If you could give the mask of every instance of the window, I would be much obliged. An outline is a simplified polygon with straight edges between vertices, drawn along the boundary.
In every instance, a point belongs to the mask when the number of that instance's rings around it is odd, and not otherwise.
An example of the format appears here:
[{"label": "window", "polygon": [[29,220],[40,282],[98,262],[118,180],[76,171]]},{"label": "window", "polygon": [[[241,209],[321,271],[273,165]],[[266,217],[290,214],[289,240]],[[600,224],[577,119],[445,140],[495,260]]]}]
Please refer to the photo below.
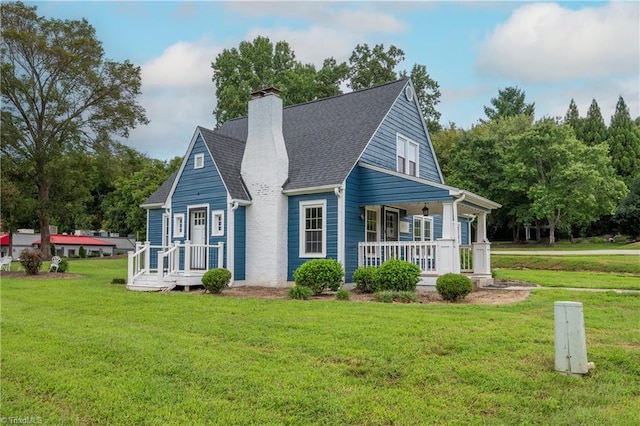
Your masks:
[{"label": "window", "polygon": [[414,216],[413,239],[415,241],[433,241],[433,222],[431,217],[423,216]]},{"label": "window", "polygon": [[304,202],[300,202],[300,257],[325,257],[326,251],[326,200],[318,200],[320,201]]},{"label": "window", "polygon": [[403,173],[414,176],[418,176],[418,170],[419,148],[418,144],[399,134],[397,134],[397,172]]},{"label": "window", "polygon": [[181,213],[182,214],[175,214],[174,217],[173,236],[176,237],[184,237],[184,229],[185,215]]},{"label": "window", "polygon": [[224,210],[216,210],[212,212],[212,236],[224,236]]},{"label": "window", "polygon": [[204,154],[202,153],[198,153],[200,154],[195,154],[194,159],[194,169],[199,169],[204,167]]}]

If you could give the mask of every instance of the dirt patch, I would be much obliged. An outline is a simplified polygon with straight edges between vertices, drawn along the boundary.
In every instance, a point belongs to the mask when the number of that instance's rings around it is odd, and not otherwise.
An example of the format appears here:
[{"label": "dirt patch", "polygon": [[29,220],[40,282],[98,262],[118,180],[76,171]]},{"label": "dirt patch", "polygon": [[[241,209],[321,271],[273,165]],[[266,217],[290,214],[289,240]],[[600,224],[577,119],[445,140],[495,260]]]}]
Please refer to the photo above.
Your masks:
[{"label": "dirt patch", "polygon": [[22,271],[0,271],[0,277],[13,277],[25,279],[63,279],[80,278],[84,276],[77,274],[66,273],[46,272],[41,272],[36,275],[28,275]]},{"label": "dirt patch", "polygon": [[[493,305],[515,303],[525,300],[531,293],[526,290],[507,290],[495,288],[493,289],[484,289],[472,292],[464,300],[458,303],[467,304],[486,304]],[[256,298],[265,299],[288,299],[288,288],[250,287],[245,285],[240,287],[234,287],[224,290],[218,297]],[[418,303],[446,303],[437,292],[418,292]],[[375,302],[374,298],[372,294],[362,293],[356,290],[351,290],[349,302]],[[321,295],[311,297],[310,300],[335,300],[335,293],[331,292],[326,292]],[[200,289],[189,291],[190,294],[204,294],[204,290]]]}]

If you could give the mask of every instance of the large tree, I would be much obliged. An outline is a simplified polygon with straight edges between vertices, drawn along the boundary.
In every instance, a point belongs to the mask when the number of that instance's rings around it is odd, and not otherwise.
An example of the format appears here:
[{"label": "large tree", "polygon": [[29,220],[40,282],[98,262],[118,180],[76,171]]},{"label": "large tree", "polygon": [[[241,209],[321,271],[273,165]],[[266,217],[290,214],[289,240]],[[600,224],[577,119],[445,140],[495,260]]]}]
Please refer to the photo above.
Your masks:
[{"label": "large tree", "polygon": [[607,138],[607,129],[599,106],[596,100],[594,98],[587,112],[586,117],[581,122],[577,136],[581,140],[588,145],[591,146],[605,142]]},{"label": "large tree", "polygon": [[359,90],[388,82],[397,79],[396,67],[404,60],[404,51],[392,45],[386,50],[383,44],[379,44],[371,48],[366,44],[358,44],[354,49],[349,60],[349,87],[355,90]]},{"label": "large tree", "polygon": [[215,113],[217,127],[229,119],[246,115],[248,102],[252,92],[265,87],[274,86],[280,90],[284,105],[290,105],[309,101],[319,98],[341,94],[340,85],[346,78],[348,70],[346,63],[339,64],[332,58],[325,59],[322,69],[318,70],[311,64],[304,64],[296,60],[294,52],[286,41],[279,41],[274,45],[267,37],[259,36],[252,41],[243,41],[237,48],[225,49],[218,55],[212,65],[217,101]]},{"label": "large tree", "polygon": [[576,103],[572,97],[569,106],[564,118],[564,124],[569,125],[574,131],[576,135],[580,135],[580,129],[581,121]]},{"label": "large tree", "polygon": [[617,173],[626,183],[630,184],[635,177],[640,177],[640,129],[632,122],[629,110],[622,96],[620,96],[608,130],[608,143],[613,165]]},{"label": "large tree", "polygon": [[631,181],[629,188],[630,190],[626,197],[622,200],[617,207],[613,220],[618,226],[618,231],[622,233],[627,234],[633,237],[640,237],[640,175]]},{"label": "large tree", "polygon": [[535,103],[526,103],[525,100],[526,95],[524,91],[516,87],[507,87],[503,89],[499,89],[498,96],[493,98],[490,100],[491,106],[484,106],[484,112],[489,120],[495,120],[500,118],[509,117],[520,115],[524,115],[529,116],[533,121],[535,109]]},{"label": "large tree", "polygon": [[131,128],[148,122],[144,110],[136,101],[141,92],[140,68],[127,61],[121,63],[105,59],[103,49],[93,27],[85,20],[68,20],[48,19],[37,15],[36,7],[30,7],[18,2],[0,4],[0,15],[2,22],[1,59],[2,77],[2,153],[15,163],[25,167],[26,176],[36,187],[37,211],[42,238],[42,253],[49,254],[50,235],[49,230],[52,201],[52,188],[57,180],[66,178],[58,163],[60,158],[77,149],[91,149],[95,142],[108,143],[114,136],[127,137]]},{"label": "large tree", "polygon": [[516,138],[506,151],[505,179],[513,188],[525,191],[531,204],[530,213],[533,218],[547,220],[550,232],[550,244],[555,244],[555,231],[560,227],[567,229],[572,226],[589,224],[604,215],[613,213],[616,205],[626,192],[626,186],[616,175],[611,163],[606,144],[590,146],[575,138],[574,132],[567,125],[558,125],[553,119],[544,119]]}]

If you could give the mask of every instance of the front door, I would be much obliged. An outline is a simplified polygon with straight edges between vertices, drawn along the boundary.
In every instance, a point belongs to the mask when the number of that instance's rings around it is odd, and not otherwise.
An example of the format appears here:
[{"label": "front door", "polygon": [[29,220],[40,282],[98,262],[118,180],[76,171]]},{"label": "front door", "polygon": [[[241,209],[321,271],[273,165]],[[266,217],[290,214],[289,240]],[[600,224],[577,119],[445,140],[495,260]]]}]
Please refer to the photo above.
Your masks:
[{"label": "front door", "polygon": [[206,269],[207,251],[206,243],[207,231],[206,233],[207,214],[206,210],[190,210],[190,238],[192,246],[191,251],[191,269]]},{"label": "front door", "polygon": [[399,241],[399,229],[398,225],[399,219],[399,215],[397,211],[385,210],[385,241]]}]

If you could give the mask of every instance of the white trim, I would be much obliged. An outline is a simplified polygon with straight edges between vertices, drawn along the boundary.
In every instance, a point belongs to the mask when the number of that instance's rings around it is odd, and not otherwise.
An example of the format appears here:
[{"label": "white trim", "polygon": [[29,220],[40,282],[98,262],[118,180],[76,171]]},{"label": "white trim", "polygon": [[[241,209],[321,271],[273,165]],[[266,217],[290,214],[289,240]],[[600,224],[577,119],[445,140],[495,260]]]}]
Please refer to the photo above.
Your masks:
[{"label": "white trim", "polygon": [[[217,237],[224,236],[225,232],[225,225],[224,221],[225,219],[224,210],[212,210],[211,213],[211,236]],[[218,225],[218,216],[220,219],[220,224],[219,222],[220,228]]]},{"label": "white trim", "polygon": [[[204,168],[204,153],[198,153],[194,155],[194,169],[199,169]],[[203,137],[203,141],[204,143],[204,139]]]},{"label": "white trim", "polygon": [[288,196],[301,195],[330,192],[343,187],[342,183],[337,185],[333,184],[331,185],[327,185],[312,187],[293,189],[283,190],[282,193]]},{"label": "white trim", "polygon": [[233,202],[229,194],[227,196],[227,225],[226,250],[227,268],[232,274],[230,285],[233,285],[235,278],[235,258],[234,254],[235,248],[235,212],[239,205],[237,202]]},{"label": "white trim", "polygon": [[367,206],[365,207],[364,230],[364,240],[362,241],[368,242],[367,237],[367,211],[372,211],[376,213],[377,222],[376,225],[376,242],[381,242],[381,208],[378,206]]},{"label": "white trim", "polygon": [[337,259],[340,264],[344,266],[345,264],[345,244],[346,238],[345,231],[346,209],[346,182],[344,182],[342,188],[334,190],[337,197],[337,221],[338,219],[337,228]]},{"label": "white trim", "polygon": [[[299,203],[299,258],[322,258],[326,257],[327,224],[326,218],[327,218],[327,199],[319,199],[321,200],[301,201]],[[322,207],[322,251],[319,253],[306,253],[305,250],[305,230],[306,232],[305,223],[306,215],[305,213],[306,209],[313,207]]]},{"label": "white trim", "polygon": [[[188,222],[185,229],[186,230],[185,235],[186,238],[193,243],[191,232],[191,211],[194,210],[202,210],[202,209],[206,210],[206,215],[205,226],[209,226],[208,219],[210,216],[209,203],[202,203],[204,204],[187,205],[187,218]],[[208,244],[209,240],[209,234],[208,229],[205,229],[205,233],[206,239],[205,244]]]},{"label": "white trim", "polygon": [[395,213],[397,218],[396,227],[396,240],[391,240],[393,241],[400,241],[400,210],[397,208],[386,206],[384,206],[384,217],[380,219],[383,220],[384,228],[384,241],[391,241],[387,240],[386,217],[386,213],[388,212]]},{"label": "white trim", "polygon": [[[416,220],[421,221],[421,231],[422,233],[420,241],[427,241],[431,242],[435,241],[434,234],[434,221],[432,216],[413,215],[412,226],[412,240],[415,241],[415,226]],[[425,228],[423,224],[428,223],[430,232],[429,239],[425,240],[424,232]]]},{"label": "white trim", "polygon": [[[173,225],[172,230],[174,239],[175,238],[181,238],[185,237],[185,214],[183,213],[174,213],[173,216]],[[179,226],[177,222],[179,219],[181,222],[181,226]]]},{"label": "white trim", "polygon": [[406,85],[404,91],[406,99],[410,102],[412,102],[414,98],[414,92],[413,88],[409,85]]},{"label": "white trim", "polygon": [[[162,245],[166,247],[170,245],[171,241],[172,229],[172,225],[171,214],[168,212],[163,212],[162,215],[161,233],[161,237]],[[165,233],[165,226],[169,227],[167,228],[168,232]]]},{"label": "white trim", "polygon": [[142,208],[149,209],[158,208],[162,208],[164,207],[164,203],[150,203],[148,204],[141,204],[140,207]]}]

